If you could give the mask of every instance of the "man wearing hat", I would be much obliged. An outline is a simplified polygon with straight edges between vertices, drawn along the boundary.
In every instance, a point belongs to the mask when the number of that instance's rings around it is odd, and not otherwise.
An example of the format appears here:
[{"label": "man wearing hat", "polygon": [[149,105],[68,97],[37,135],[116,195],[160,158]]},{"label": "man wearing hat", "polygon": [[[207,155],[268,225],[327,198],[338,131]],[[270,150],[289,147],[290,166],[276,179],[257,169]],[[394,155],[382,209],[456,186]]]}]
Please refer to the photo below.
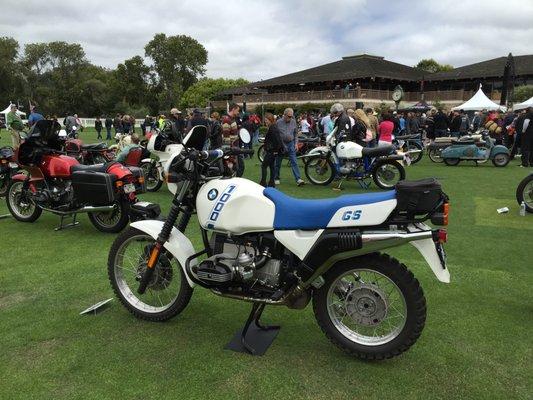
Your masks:
[{"label": "man wearing hat", "polygon": [[21,117],[17,114],[17,105],[12,104],[10,108],[10,112],[7,113],[6,122],[7,127],[11,132],[13,148],[15,151],[20,145],[21,140],[20,137],[20,133],[23,129],[23,125]]}]

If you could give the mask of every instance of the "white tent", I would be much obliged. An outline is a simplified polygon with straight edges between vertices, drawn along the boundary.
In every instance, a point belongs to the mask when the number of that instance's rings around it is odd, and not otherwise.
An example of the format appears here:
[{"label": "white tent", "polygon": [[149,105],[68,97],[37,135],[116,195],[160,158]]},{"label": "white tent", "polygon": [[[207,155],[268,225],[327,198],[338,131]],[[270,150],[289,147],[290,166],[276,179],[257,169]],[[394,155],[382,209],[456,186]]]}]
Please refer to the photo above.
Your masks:
[{"label": "white tent", "polygon": [[463,104],[459,106],[452,108],[452,110],[478,111],[486,109],[487,110],[506,110],[506,107],[498,104],[490,100],[483,92],[480,85],[479,89],[474,96]]},{"label": "white tent", "polygon": [[[6,109],[1,112],[0,113],[0,114],[4,114],[7,115],[11,110],[11,105],[13,104],[10,104]],[[26,116],[26,113],[23,112],[19,110],[16,111],[19,116],[24,117]]]},{"label": "white tent", "polygon": [[514,105],[513,110],[518,110],[525,109],[531,107],[533,107],[533,97],[532,97],[527,100],[521,103]]}]

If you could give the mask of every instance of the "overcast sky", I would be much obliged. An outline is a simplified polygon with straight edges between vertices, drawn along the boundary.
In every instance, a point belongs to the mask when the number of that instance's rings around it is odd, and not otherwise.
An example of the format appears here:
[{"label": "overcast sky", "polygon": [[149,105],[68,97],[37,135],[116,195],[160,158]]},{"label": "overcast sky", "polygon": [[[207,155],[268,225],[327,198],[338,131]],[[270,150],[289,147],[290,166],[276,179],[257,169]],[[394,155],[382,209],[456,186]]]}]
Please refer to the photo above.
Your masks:
[{"label": "overcast sky", "polygon": [[409,1],[391,0],[331,0],[284,1],[190,0],[124,1],[120,0],[34,1],[0,1],[0,36],[13,36],[20,44],[58,40],[81,43],[91,63],[113,68],[120,62],[135,55],[144,56],[144,47],[155,33],[163,32],[168,35],[185,34],[194,37],[208,49],[207,77],[242,77],[252,80],[264,79],[338,60],[343,56],[364,53],[380,55],[390,60],[414,66],[421,58],[434,58],[439,62],[459,66],[509,54],[533,54],[533,0],[478,1],[468,0]]}]

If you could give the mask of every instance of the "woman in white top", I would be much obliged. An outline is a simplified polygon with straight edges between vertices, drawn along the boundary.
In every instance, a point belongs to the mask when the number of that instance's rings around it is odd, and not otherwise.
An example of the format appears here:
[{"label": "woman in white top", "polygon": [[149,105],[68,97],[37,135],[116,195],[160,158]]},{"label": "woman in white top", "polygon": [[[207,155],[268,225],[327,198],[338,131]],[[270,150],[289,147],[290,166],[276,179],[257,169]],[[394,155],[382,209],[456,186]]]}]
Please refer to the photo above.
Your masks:
[{"label": "woman in white top", "polygon": [[301,117],[300,122],[300,130],[302,134],[308,135],[309,133],[310,126],[309,122],[308,122],[305,114],[304,113]]}]

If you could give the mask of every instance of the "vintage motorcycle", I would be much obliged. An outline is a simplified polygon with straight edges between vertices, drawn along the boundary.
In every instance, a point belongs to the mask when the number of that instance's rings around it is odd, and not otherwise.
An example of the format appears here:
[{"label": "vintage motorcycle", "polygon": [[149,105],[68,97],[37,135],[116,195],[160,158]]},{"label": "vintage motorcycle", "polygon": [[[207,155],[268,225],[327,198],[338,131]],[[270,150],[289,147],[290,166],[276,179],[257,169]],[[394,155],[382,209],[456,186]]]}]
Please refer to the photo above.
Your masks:
[{"label": "vintage motorcycle", "polygon": [[105,163],[115,160],[115,152],[108,148],[107,144],[103,142],[90,144],[83,144],[82,139],[72,138],[68,138],[65,130],[60,130],[59,137],[65,139],[64,144],[64,150],[68,156],[75,158],[82,164],[89,165]]},{"label": "vintage motorcycle", "polygon": [[394,154],[394,146],[373,147],[373,148],[364,147],[354,142],[346,140],[346,136],[342,135],[338,145],[336,137],[336,128],[326,137],[326,146],[316,147],[304,156],[307,161],[305,165],[305,173],[310,182],[316,185],[328,185],[334,180],[336,176],[340,179],[355,179],[367,188],[369,184],[364,181],[371,178],[377,186],[383,189],[391,189],[401,180],[405,179],[406,174],[403,166],[399,161],[409,162],[408,156]]},{"label": "vintage motorcycle", "polygon": [[[298,157],[304,155],[309,152],[313,149],[317,147],[321,146],[320,137],[316,136],[312,137],[303,135],[299,135],[298,140],[296,146],[296,154]],[[262,163],[264,159],[266,153],[264,148],[264,144],[263,144],[258,148],[257,156],[260,162]],[[264,143],[264,139],[260,137],[259,142]],[[301,157],[305,163],[307,159],[305,157]]]},{"label": "vintage motorcycle", "polygon": [[144,202],[137,202],[136,192],[142,192],[144,179],[139,168],[131,170],[116,162],[96,165],[82,165],[76,159],[63,154],[58,134],[60,126],[57,122],[42,119],[31,129],[26,140],[19,148],[18,158],[20,165],[27,173],[13,175],[6,198],[8,209],[14,218],[22,222],[35,222],[44,210],[61,216],[61,223],[57,230],[64,228],[63,219],[70,216],[74,220],[66,226],[76,225],[75,216],[80,213],[88,213],[89,220],[101,232],[119,232],[127,225],[130,219],[134,221],[144,218],[152,218],[158,214],[160,206]]},{"label": "vintage motorcycle", "polygon": [[414,134],[399,136],[395,136],[392,142],[396,148],[404,153],[408,153],[411,160],[411,164],[414,164],[418,162],[422,159],[423,155],[424,146],[423,146],[420,133]]},{"label": "vintage motorcycle", "polygon": [[[221,150],[201,151],[206,138],[193,130],[184,140],[184,146],[168,161],[166,175],[169,189],[174,195],[166,221],[151,220],[135,222],[117,237],[109,251],[108,272],[112,287],[123,305],[136,317],[152,321],[168,320],[182,312],[189,302],[195,285],[210,289],[214,294],[253,303],[252,310],[240,337],[242,347],[251,354],[257,350],[246,340],[250,326],[255,325],[256,330],[274,328],[262,326],[259,320],[265,305],[281,305],[302,310],[312,299],[314,313],[320,327],[332,342],[348,353],[366,359],[383,359],[396,356],[408,349],[420,336],[426,319],[426,301],[418,281],[405,265],[379,250],[410,243],[420,252],[439,281],[449,283],[450,277],[442,244],[446,239],[446,231],[425,225],[427,219],[436,225],[448,225],[449,201],[436,180],[420,182],[401,182],[395,191],[340,196],[332,199],[308,200],[292,198],[273,188],[265,188],[247,179],[211,177],[207,173],[223,154]],[[193,213],[197,213],[204,249],[197,252],[184,232]]]},{"label": "vintage motorcycle", "polygon": [[495,140],[490,137],[487,131],[482,131],[481,133],[484,144],[483,146],[479,146],[475,139],[470,140],[464,139],[452,142],[452,144],[444,149],[440,153],[440,157],[447,166],[456,166],[462,161],[474,161],[476,164],[485,162],[490,159],[495,167],[504,167],[510,162],[510,152],[508,148],[502,145],[494,145]]},{"label": "vintage motorcycle", "polygon": [[15,159],[15,154],[12,147],[7,146],[0,148],[0,198],[6,195],[11,179],[20,169],[18,164]]},{"label": "vintage motorcycle", "polygon": [[531,174],[525,177],[519,184],[516,191],[516,198],[519,205],[520,205],[524,202],[527,212],[533,213],[533,172]]}]

